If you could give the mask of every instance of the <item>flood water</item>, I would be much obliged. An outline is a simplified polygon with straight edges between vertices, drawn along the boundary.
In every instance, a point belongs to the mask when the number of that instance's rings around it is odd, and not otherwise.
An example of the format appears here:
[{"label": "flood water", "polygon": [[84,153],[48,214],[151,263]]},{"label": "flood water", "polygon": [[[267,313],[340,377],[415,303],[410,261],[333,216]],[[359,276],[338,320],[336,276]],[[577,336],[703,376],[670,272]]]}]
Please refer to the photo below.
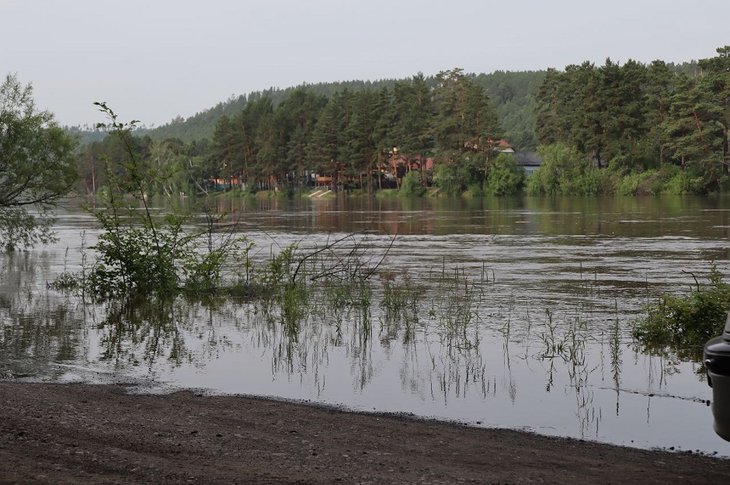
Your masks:
[{"label": "flood water", "polygon": [[[314,248],[349,233],[360,233],[373,253],[383,255],[393,235],[397,236],[380,269],[395,278],[408,277],[423,295],[415,320],[407,329],[387,321],[375,291],[369,331],[363,332],[362,316],[325,308],[311,312],[295,336],[259,313],[254,304],[229,301],[209,304],[179,300],[162,308],[131,308],[119,304],[93,305],[48,289],[46,284],[65,270],[79,270],[83,248],[93,244],[98,233],[94,220],[82,211],[63,210],[56,225],[60,241],[50,246],[2,256],[0,276],[0,376],[61,381],[102,381],[113,378],[144,380],[162,389],[199,388],[214,392],[249,394],[343,405],[351,409],[402,412],[489,427],[505,427],[645,448],[662,447],[730,456],[730,444],[714,435],[709,401],[712,396],[694,352],[651,354],[631,338],[632,324],[662,292],[685,293],[709,271],[711,260],[725,276],[730,274],[730,198],[666,198],[442,200],[361,199],[295,200],[219,200],[219,206],[256,245],[255,256],[263,261],[291,242]],[[463,283],[469,298],[441,282],[452,275]],[[466,318],[463,336],[449,335],[450,322]]]}]

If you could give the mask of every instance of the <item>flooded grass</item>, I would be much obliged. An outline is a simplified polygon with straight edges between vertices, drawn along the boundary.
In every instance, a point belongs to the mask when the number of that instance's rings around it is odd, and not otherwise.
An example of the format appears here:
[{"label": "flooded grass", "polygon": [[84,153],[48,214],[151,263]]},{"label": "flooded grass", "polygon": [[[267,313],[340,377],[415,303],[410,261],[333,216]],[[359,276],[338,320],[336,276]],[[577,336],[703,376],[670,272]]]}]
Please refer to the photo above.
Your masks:
[{"label": "flooded grass", "polygon": [[649,350],[656,352],[670,349],[679,355],[699,361],[702,354],[702,348],[707,340],[722,333],[730,307],[730,285],[724,282],[722,275],[713,262],[708,271],[706,281],[701,284],[695,275],[691,274],[695,286],[687,293],[679,295],[663,294],[656,303],[648,304],[646,317],[638,319],[633,330],[634,337]]}]

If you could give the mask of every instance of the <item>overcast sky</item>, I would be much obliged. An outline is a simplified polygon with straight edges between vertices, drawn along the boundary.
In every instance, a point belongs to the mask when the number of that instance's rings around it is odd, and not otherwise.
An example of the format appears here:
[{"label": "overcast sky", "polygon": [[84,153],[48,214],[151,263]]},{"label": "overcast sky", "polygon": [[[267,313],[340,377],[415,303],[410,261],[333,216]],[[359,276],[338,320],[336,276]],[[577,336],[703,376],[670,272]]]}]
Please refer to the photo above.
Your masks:
[{"label": "overcast sky", "polygon": [[287,87],[307,83],[360,79],[402,78],[421,72],[428,76],[456,66],[475,73],[499,70],[536,70],[589,61],[602,65],[607,56],[620,63],[632,58],[646,63],[656,59],[677,62],[714,56],[716,48],[730,43],[730,0],[498,0],[116,0],[0,0],[0,74],[15,73],[23,83],[32,82],[38,106],[53,111],[61,124],[91,124],[104,120],[91,103],[106,100],[123,120],[135,118],[148,125],[161,125],[178,115],[188,117],[232,96],[272,87]]}]

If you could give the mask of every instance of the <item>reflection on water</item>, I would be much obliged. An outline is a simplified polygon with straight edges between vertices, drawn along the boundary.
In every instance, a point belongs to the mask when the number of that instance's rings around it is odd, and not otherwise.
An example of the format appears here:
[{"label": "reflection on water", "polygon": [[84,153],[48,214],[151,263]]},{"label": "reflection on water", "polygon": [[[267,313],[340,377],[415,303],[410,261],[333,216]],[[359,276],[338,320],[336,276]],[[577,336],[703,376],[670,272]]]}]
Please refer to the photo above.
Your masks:
[{"label": "reflection on water", "polygon": [[644,353],[630,338],[631,324],[647,302],[665,291],[681,291],[690,284],[681,270],[704,274],[712,258],[727,275],[728,203],[721,199],[633,199],[454,201],[352,199],[304,201],[220,199],[220,204],[259,247],[257,257],[263,260],[292,241],[313,249],[337,234],[363,230],[372,231],[371,245],[387,247],[391,234],[399,234],[380,272],[367,289],[321,284],[307,294],[309,304],[293,315],[258,301],[188,301],[85,304],[49,291],[45,283],[68,266],[79,265],[80,230],[90,242],[96,237],[87,220],[71,212],[59,221],[60,243],[43,251],[3,255],[0,279],[0,367],[4,375],[70,378],[67,364],[175,385],[342,404],[360,409],[410,412],[482,425],[528,429],[540,432],[645,447],[673,447],[730,455],[730,447],[713,434],[709,407],[710,389],[698,373],[699,365],[681,355]]},{"label": "reflection on water", "polygon": [[50,364],[53,362],[69,362],[84,358],[86,333],[83,316],[78,310],[78,302],[59,297],[45,289],[45,278],[49,265],[48,255],[17,252],[3,254],[0,263],[0,353],[2,361],[0,376],[9,377],[35,376],[39,374],[60,376],[61,371]]},{"label": "reflection on water", "polygon": [[594,235],[636,237],[682,236],[727,237],[730,233],[730,208],[727,197],[701,198],[686,197],[574,198],[563,197],[547,198],[442,199],[358,198],[320,199],[309,200],[274,198],[260,200],[244,199],[219,199],[217,209],[222,214],[240,214],[240,223],[260,230],[316,232],[353,232],[365,230],[383,234],[412,234],[445,235],[456,234],[590,236]]}]

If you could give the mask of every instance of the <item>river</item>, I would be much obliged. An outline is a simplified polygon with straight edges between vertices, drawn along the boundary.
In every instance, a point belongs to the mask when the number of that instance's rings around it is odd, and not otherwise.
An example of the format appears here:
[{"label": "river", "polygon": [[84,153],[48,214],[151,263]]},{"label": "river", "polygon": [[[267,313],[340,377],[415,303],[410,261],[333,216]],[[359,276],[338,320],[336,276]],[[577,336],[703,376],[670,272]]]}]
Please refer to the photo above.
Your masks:
[{"label": "river", "polygon": [[[405,326],[392,326],[385,317],[382,293],[375,291],[367,332],[363,332],[362,314],[311,311],[295,336],[260,315],[253,304],[230,301],[211,304],[179,300],[161,310],[90,304],[47,288],[47,284],[65,270],[78,270],[99,233],[94,219],[80,209],[61,210],[56,225],[59,242],[29,251],[3,255],[0,259],[0,373],[8,377],[61,381],[103,381],[138,379],[161,391],[182,387],[319,402],[361,410],[391,411],[452,420],[476,426],[505,427],[644,448],[658,447],[730,456],[730,444],[713,434],[710,408],[711,390],[693,353],[647,352],[630,336],[633,324],[662,293],[685,293],[708,272],[712,261],[725,276],[730,272],[730,199],[683,197],[638,198],[526,198],[482,200],[336,198],[332,199],[218,199],[215,210],[255,244],[254,256],[263,262],[291,242],[310,249],[352,232],[376,255],[385,255],[378,278],[407,278],[422,295],[414,320]],[[454,321],[465,327],[464,334],[455,340],[448,330]],[[464,284],[464,291],[442,283],[450,276]]]}]

